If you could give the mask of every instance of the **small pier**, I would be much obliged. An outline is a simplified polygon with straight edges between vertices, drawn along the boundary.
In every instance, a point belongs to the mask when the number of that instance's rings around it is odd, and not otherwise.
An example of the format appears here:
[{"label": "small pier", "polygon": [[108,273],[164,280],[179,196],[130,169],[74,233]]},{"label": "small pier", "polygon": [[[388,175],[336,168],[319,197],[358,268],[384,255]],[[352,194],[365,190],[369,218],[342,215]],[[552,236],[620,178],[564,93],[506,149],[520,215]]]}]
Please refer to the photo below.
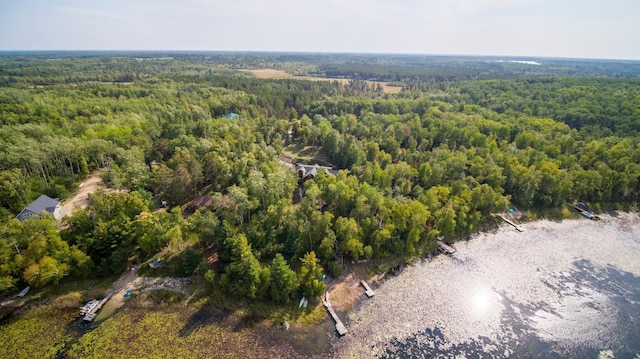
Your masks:
[{"label": "small pier", "polygon": [[499,217],[504,221],[515,228],[516,230],[520,232],[524,232],[524,230],[516,224],[508,219],[502,216],[497,216]]},{"label": "small pier", "polygon": [[362,280],[361,279],[360,284],[363,286],[365,290],[365,294],[370,298],[375,295],[375,293],[370,287],[366,281]]},{"label": "small pier", "polygon": [[438,246],[439,250],[447,254],[452,254],[456,252],[455,248],[452,247],[441,241],[437,241]]},{"label": "small pier", "polygon": [[328,292],[326,292],[324,298],[322,298],[323,305],[326,307],[329,313],[333,319],[335,323],[336,330],[340,336],[342,336],[346,335],[348,331],[340,319],[328,300]]},{"label": "small pier", "polygon": [[93,321],[97,314],[97,313],[102,307],[115,293],[115,291],[111,291],[100,301],[96,303],[89,302],[88,304],[81,308],[80,312],[82,317],[84,321],[88,321],[89,322]]}]

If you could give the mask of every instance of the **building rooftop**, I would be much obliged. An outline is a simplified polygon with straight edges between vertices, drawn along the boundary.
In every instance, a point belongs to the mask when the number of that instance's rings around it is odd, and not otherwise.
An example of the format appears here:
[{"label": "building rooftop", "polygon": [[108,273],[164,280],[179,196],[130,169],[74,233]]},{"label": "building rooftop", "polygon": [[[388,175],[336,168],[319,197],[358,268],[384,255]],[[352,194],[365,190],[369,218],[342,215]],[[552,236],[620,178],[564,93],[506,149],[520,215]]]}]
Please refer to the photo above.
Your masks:
[{"label": "building rooftop", "polygon": [[298,163],[295,165],[295,169],[299,174],[301,178],[310,177],[315,177],[320,169],[324,170],[327,174],[334,175],[334,176],[338,174],[338,171],[331,168],[327,166],[321,166],[317,164],[313,165],[305,165]]},{"label": "building rooftop", "polygon": [[32,216],[40,214],[41,211],[46,211],[55,215],[56,217],[56,210],[60,203],[59,199],[54,199],[49,197],[45,195],[41,195],[41,196],[31,203],[22,211],[18,214],[17,219],[22,220],[32,217]]}]

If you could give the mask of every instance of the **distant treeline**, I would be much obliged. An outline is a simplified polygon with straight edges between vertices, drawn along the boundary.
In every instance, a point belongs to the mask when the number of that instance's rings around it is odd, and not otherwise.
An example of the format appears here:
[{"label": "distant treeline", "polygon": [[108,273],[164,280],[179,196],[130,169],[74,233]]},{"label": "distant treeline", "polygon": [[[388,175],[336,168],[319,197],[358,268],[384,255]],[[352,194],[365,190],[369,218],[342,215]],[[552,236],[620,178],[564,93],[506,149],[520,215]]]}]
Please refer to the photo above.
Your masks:
[{"label": "distant treeline", "polygon": [[122,51],[82,51],[76,52],[54,51],[36,51],[32,52],[1,52],[0,85],[6,85],[27,80],[40,84],[47,84],[67,82],[102,81],[129,82],[143,77],[205,74],[222,69],[269,68],[282,69],[298,75],[304,74],[368,80],[405,81],[418,85],[420,80],[456,81],[475,78],[490,79],[570,76],[624,77],[631,78],[640,76],[640,61],[509,57],[455,56],[372,54],[335,54],[238,52]]}]

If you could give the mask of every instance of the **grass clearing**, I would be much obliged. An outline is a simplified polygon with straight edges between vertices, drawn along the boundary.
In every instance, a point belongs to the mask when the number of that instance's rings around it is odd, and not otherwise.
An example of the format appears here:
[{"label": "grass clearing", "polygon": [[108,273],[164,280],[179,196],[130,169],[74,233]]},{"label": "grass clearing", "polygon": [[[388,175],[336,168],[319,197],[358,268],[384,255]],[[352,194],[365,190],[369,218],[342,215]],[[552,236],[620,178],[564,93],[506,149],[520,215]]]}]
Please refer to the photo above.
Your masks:
[{"label": "grass clearing", "polygon": [[311,147],[313,146],[305,146],[301,144],[296,144],[287,145],[283,150],[282,154],[291,158],[298,162],[313,165],[311,164],[316,164],[324,166],[334,167],[330,160],[321,150],[322,146]]},{"label": "grass clearing", "polygon": [[248,72],[254,75],[255,77],[263,79],[279,79],[292,78],[294,76],[282,70],[263,68],[263,69],[239,70],[243,72]]},{"label": "grass clearing", "polygon": [[[314,81],[337,81],[343,84],[347,84],[351,79],[339,78],[333,78],[310,76],[294,76],[282,70],[270,69],[252,69],[250,70],[242,70],[240,71],[252,73],[255,77],[263,79],[296,79]],[[367,80],[366,82],[371,85],[375,85],[380,84],[384,93],[391,94],[395,94],[401,92],[402,88],[398,86],[393,86],[386,82],[371,81]]]}]

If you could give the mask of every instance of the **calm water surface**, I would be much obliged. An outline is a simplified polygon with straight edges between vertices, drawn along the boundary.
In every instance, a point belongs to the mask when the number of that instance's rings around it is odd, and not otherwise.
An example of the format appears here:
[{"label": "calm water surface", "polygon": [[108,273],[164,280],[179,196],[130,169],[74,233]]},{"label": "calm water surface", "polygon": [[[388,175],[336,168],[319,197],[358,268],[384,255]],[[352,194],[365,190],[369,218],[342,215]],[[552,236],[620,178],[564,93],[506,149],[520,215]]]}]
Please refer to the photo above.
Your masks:
[{"label": "calm water surface", "polygon": [[431,262],[425,261],[409,266],[399,275],[388,280],[376,289],[376,296],[359,304],[347,317],[349,335],[332,341],[332,352],[339,358],[420,358],[442,357],[479,358],[523,357],[529,358],[634,358],[640,351],[640,217],[636,214],[618,214],[597,222],[584,219],[559,222],[541,221],[524,225],[525,233],[520,233],[505,225],[494,232],[475,235],[470,241],[456,244],[457,252],[453,257],[439,256]]}]

